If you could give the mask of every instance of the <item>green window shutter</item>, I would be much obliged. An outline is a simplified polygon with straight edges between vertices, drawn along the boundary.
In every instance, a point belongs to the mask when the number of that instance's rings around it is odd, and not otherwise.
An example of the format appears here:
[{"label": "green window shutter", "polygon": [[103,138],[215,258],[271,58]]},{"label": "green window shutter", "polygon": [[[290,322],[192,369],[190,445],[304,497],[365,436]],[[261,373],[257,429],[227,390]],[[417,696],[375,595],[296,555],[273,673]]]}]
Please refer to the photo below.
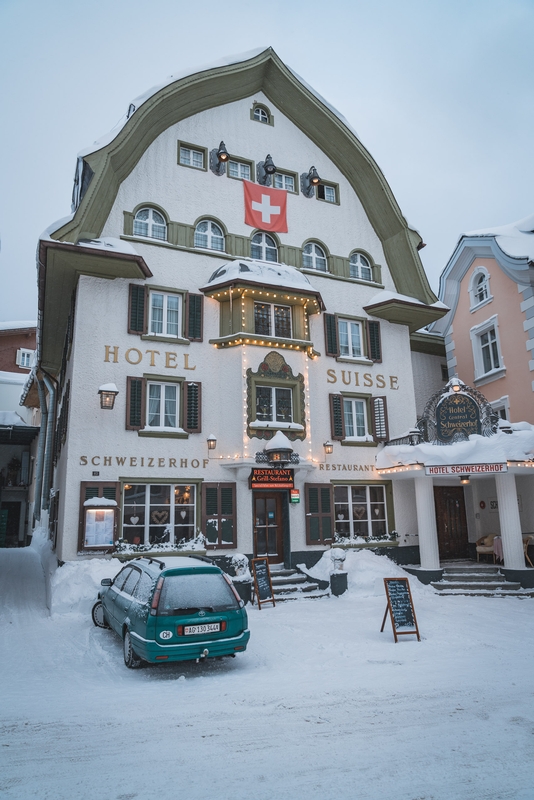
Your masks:
[{"label": "green window shutter", "polygon": [[190,433],[201,433],[201,382],[185,382],[183,386],[183,401],[184,405],[183,418],[183,429]]},{"label": "green window shutter", "polygon": [[145,311],[146,303],[146,290],[144,285],[134,284],[130,284],[129,289],[128,333],[136,334],[140,335],[146,333],[146,315]]},{"label": "green window shutter", "polygon": [[388,428],[387,401],[385,396],[373,397],[371,400],[372,422],[373,428],[373,436],[376,441],[387,441],[389,437]]},{"label": "green window shutter", "polygon": [[186,327],[185,336],[192,341],[202,341],[203,337],[203,295],[188,293],[186,297]]},{"label": "green window shutter", "polygon": [[85,489],[85,500],[91,499],[99,496],[99,490],[98,486],[87,486]]},{"label": "green window shutter", "polygon": [[331,429],[332,439],[340,441],[345,438],[345,433],[342,396],[337,394],[329,394],[330,407]]},{"label": "green window shutter", "polygon": [[107,499],[110,500],[115,500],[116,502],[116,488],[113,486],[108,486],[103,488],[103,491],[102,496]]},{"label": "green window shutter", "polygon": [[324,314],[325,338],[326,355],[335,357],[339,356],[338,332],[337,329],[337,319],[335,315],[331,314]]},{"label": "green window shutter", "polygon": [[202,483],[202,531],[206,537],[207,547],[213,549],[218,547],[227,548],[233,548],[237,547],[236,536],[236,483],[216,483],[210,484]]},{"label": "green window shutter", "polygon": [[381,347],[380,324],[378,321],[367,321],[368,339],[368,357],[373,361],[378,362],[382,361]]},{"label": "green window shutter", "polygon": [[139,430],[144,427],[145,405],[145,382],[143,378],[127,377],[127,384],[126,407],[126,430]]},{"label": "green window shutter", "polygon": [[306,535],[307,545],[332,543],[333,537],[332,496],[332,489],[330,485],[320,484],[305,484],[304,490],[305,495]]}]

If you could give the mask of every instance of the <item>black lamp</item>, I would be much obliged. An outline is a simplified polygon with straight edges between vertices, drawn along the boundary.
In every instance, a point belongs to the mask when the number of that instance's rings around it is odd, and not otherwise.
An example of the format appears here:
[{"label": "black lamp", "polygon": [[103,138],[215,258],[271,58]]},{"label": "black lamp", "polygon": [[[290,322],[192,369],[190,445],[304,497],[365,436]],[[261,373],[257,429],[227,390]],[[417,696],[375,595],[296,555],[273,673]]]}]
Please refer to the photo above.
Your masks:
[{"label": "black lamp", "polygon": [[217,151],[217,158],[219,162],[227,162],[230,157],[225,145],[224,141],[221,141],[219,147]]},{"label": "black lamp", "polygon": [[315,187],[319,185],[321,181],[320,177],[315,167],[316,166],[312,166],[307,174],[303,173],[301,176],[301,185],[302,191],[305,196],[309,198],[313,197]]},{"label": "black lamp", "polygon": [[271,176],[277,171],[277,169],[270,154],[268,154],[264,161],[258,162],[257,169],[257,180],[260,185],[270,186],[272,182]]},{"label": "black lamp", "polygon": [[226,163],[230,160],[230,155],[227,150],[224,141],[221,141],[218,148],[213,148],[210,152],[209,162],[210,170],[217,176],[221,176],[225,174],[226,170]]}]

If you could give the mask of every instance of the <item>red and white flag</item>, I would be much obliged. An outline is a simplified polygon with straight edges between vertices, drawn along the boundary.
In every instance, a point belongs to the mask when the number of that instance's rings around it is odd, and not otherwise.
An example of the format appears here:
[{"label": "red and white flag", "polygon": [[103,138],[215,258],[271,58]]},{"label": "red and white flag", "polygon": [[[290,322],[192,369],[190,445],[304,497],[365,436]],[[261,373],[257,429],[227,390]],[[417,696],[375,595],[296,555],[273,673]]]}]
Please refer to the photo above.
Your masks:
[{"label": "red and white flag", "polygon": [[284,233],[288,231],[287,222],[287,191],[266,187],[247,181],[243,181],[245,206],[245,224],[259,229],[263,231],[268,231]]}]

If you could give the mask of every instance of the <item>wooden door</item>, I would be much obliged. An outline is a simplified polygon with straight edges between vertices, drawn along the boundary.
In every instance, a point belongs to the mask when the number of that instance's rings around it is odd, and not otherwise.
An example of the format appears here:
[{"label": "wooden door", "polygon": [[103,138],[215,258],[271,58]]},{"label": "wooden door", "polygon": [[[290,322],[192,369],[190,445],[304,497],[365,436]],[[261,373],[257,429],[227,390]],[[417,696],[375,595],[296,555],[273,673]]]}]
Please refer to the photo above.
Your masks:
[{"label": "wooden door", "polygon": [[283,533],[282,492],[256,491],[253,495],[254,557],[267,556],[270,564],[284,563]]},{"label": "wooden door", "polygon": [[434,492],[439,550],[440,559],[452,559],[469,558],[468,534],[463,487],[435,486]]}]

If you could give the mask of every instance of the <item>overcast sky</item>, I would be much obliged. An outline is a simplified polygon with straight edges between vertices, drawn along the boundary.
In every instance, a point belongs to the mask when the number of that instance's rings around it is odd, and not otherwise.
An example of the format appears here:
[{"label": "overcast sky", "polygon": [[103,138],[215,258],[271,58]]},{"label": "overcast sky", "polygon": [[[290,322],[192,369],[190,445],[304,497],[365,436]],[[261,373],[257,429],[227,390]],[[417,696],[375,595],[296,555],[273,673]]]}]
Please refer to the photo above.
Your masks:
[{"label": "overcast sky", "polygon": [[420,253],[432,287],[437,293],[439,276],[462,232],[511,222],[533,213],[534,68],[532,62],[534,0],[269,0],[205,0],[200,4],[176,0],[85,0],[0,0],[0,321],[36,318],[35,252],[39,234],[55,220],[69,214],[76,153],[112,128],[128,109],[129,101],[174,72],[190,70],[221,57],[268,45],[347,118],[384,173],[410,225],[419,230],[428,246]]}]

